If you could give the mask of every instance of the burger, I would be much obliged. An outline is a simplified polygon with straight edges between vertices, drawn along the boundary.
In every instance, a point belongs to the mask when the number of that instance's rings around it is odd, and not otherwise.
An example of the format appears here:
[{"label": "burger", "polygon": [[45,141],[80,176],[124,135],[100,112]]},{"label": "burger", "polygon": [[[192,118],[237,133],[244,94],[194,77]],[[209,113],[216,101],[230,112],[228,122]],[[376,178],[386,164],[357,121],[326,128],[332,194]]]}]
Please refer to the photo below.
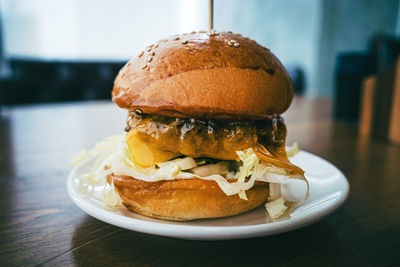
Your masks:
[{"label": "burger", "polygon": [[[291,204],[281,198],[281,184],[292,178],[305,180],[303,170],[290,162],[285,147],[286,127],[280,114],[287,110],[293,98],[293,88],[289,75],[277,57],[267,48],[244,36],[230,32],[218,32],[211,30],[172,36],[149,46],[126,64],[120,71],[115,80],[112,95],[113,102],[129,112],[124,135],[109,142],[113,147],[100,161],[96,168],[106,176],[107,186],[115,192],[124,206],[136,213],[150,217],[178,221],[231,216],[246,212],[266,203],[267,209],[272,218],[278,218]],[[107,189],[103,197],[111,199]]]}]

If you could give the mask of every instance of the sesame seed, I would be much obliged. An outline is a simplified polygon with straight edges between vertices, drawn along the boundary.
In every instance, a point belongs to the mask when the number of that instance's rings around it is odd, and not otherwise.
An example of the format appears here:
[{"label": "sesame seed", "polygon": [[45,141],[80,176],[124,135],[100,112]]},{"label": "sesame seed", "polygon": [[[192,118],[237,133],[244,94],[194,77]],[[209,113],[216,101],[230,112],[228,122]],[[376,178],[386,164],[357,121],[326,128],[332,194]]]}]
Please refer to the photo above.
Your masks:
[{"label": "sesame seed", "polygon": [[154,48],[158,48],[159,46],[157,43]]},{"label": "sesame seed", "polygon": [[138,54],[139,59],[142,55],[143,57],[144,51],[141,51],[139,55]]},{"label": "sesame seed", "polygon": [[195,32],[197,31],[193,31],[189,33],[194,34],[197,33]]},{"label": "sesame seed", "polygon": [[126,126],[124,130],[127,132],[128,132],[132,129],[131,128],[130,126]]},{"label": "sesame seed", "polygon": [[232,33],[232,31],[228,31],[228,33]]},{"label": "sesame seed", "polygon": [[214,36],[219,34],[215,29],[211,29],[208,33],[209,36]]},{"label": "sesame seed", "polygon": [[183,42],[182,40],[182,44],[187,44],[188,42],[188,40],[184,40]]},{"label": "sesame seed", "polygon": [[153,52],[150,53],[151,56],[154,56],[155,54],[154,50]]},{"label": "sesame seed", "polygon": [[228,43],[227,44],[231,47],[233,46],[234,47],[238,47],[241,45],[235,40],[230,40],[226,42]]},{"label": "sesame seed", "polygon": [[135,112],[139,114],[142,114],[144,112],[140,109],[135,109]]},{"label": "sesame seed", "polygon": [[147,66],[147,64],[146,64],[142,66],[142,69],[145,69]]},{"label": "sesame seed", "polygon": [[208,31],[202,30],[200,31],[198,32],[200,33],[206,33]]},{"label": "sesame seed", "polygon": [[150,52],[151,50],[151,48],[149,48],[148,47],[147,52]]},{"label": "sesame seed", "polygon": [[151,62],[153,59],[152,55],[151,57],[150,55],[147,59],[148,62]]},{"label": "sesame seed", "polygon": [[180,39],[181,38],[177,37],[172,40],[175,40],[176,41]]}]

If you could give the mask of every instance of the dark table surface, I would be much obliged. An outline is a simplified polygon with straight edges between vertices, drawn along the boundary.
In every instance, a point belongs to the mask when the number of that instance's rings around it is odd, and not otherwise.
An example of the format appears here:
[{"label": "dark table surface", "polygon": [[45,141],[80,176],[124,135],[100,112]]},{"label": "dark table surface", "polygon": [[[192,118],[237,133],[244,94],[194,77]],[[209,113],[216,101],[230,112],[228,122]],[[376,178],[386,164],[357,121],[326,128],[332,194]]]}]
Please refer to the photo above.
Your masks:
[{"label": "dark table surface", "polygon": [[66,179],[70,170],[69,162],[75,153],[94,144],[105,136],[121,133],[125,124],[126,113],[109,102],[98,102],[25,106],[1,109],[0,126],[0,182],[0,265],[5,266],[44,264],[49,266],[62,265],[163,265],[182,266],[269,265],[273,264],[290,266],[303,265],[323,265],[374,266],[400,264],[400,148],[380,141],[363,140],[358,137],[356,125],[332,121],[331,116],[331,101],[322,99],[312,99],[296,98],[289,111],[284,114],[289,133],[288,144],[297,141],[302,149],[316,154],[331,162],[344,172],[351,184],[351,193],[345,204],[334,213],[321,221],[301,229],[273,236],[252,239],[210,242],[181,240],[144,234],[126,230],[101,222],[87,215],[72,203],[66,192]]}]

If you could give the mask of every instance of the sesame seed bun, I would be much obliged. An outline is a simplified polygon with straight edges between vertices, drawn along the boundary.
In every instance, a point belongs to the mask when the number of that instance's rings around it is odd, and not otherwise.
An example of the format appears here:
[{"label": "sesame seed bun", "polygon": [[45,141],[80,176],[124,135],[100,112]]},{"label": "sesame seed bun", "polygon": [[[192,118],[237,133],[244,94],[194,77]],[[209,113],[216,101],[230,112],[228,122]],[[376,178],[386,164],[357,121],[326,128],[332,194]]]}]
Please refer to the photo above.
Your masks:
[{"label": "sesame seed bun", "polygon": [[[115,80],[112,95],[114,102],[122,108],[133,110],[140,109],[143,113],[175,117],[185,117],[207,119],[261,119],[283,113],[289,106],[292,100],[293,92],[292,84],[287,72],[279,61],[268,49],[245,37],[229,32],[212,32],[195,32],[188,34],[176,35],[152,45],[132,59],[122,68]],[[150,217],[172,220],[187,220],[223,217],[239,214],[255,208],[268,200],[269,183],[257,182],[246,193],[248,200],[240,199],[238,195],[228,196],[222,191],[216,182],[197,179],[167,180],[155,182],[147,182],[128,176],[109,175],[108,182],[114,184],[125,206],[135,212]]]},{"label": "sesame seed bun", "polygon": [[153,113],[167,116],[222,119],[229,118],[239,118],[260,119],[273,115],[278,115],[284,112],[290,105],[293,94],[292,84],[287,72],[279,61],[270,50],[243,36],[229,32],[198,32],[188,34],[176,35],[152,45],[128,62],[120,71],[114,82],[114,88],[112,93],[113,101],[122,108],[132,110],[139,109],[146,113]]},{"label": "sesame seed bun", "polygon": [[109,182],[112,181],[126,207],[135,212],[150,217],[170,220],[181,221],[205,218],[211,218],[224,217],[239,214],[252,209],[266,202],[269,190],[267,183],[261,182],[256,182],[252,188],[246,191],[248,200],[239,199],[238,195],[228,196],[223,193],[215,181],[209,181],[198,179],[188,179],[151,182],[147,182],[126,176],[109,175]]}]

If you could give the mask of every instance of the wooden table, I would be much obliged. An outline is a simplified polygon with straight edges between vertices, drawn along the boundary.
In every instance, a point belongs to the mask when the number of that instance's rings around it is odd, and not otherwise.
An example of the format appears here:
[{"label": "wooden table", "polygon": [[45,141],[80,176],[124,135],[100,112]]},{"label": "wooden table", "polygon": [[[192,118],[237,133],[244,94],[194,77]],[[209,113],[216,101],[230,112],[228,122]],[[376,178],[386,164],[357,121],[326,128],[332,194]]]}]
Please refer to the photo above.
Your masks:
[{"label": "wooden table", "polygon": [[197,266],[264,265],[271,264],[292,266],[301,265],[339,265],[358,266],[400,264],[400,147],[377,141],[362,140],[358,138],[356,125],[336,122],[331,119],[331,101],[296,98],[290,109],[284,116],[289,130],[288,143],[297,141],[304,150],[314,153],[330,161],[341,169],[349,179],[352,191],[345,205],[322,221],[302,229],[278,235],[255,239],[214,242],[189,241],[155,236],[124,230],[99,221],[87,215],[73,204],[66,193],[66,178],[70,170],[69,162],[73,155],[83,148],[89,148],[104,136],[121,133],[124,127],[126,113],[109,102],[93,102],[69,104],[36,105],[2,109],[0,127],[0,175],[1,179],[0,196],[0,265],[6,266],[21,265],[109,265],[170,265]]}]

